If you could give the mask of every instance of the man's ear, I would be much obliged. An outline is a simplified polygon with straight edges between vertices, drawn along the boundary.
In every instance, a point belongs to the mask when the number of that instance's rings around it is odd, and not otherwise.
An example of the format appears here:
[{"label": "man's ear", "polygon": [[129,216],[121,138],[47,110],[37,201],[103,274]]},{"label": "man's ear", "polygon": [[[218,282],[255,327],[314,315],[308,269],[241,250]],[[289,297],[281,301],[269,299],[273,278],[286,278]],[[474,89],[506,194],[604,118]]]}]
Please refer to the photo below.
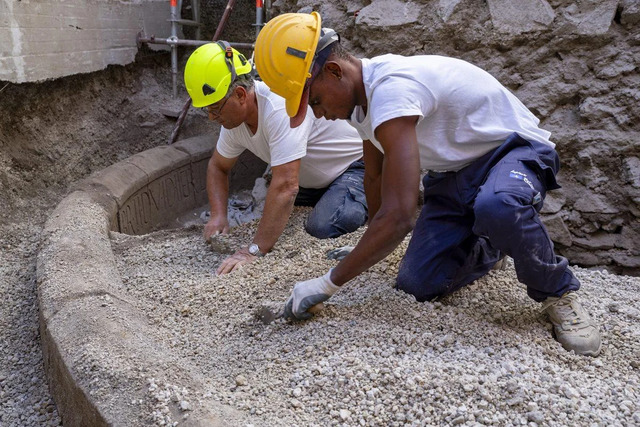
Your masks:
[{"label": "man's ear", "polygon": [[242,103],[246,101],[247,97],[247,91],[244,87],[240,86],[237,86],[234,90],[233,96],[237,97],[240,102]]},{"label": "man's ear", "polygon": [[340,65],[337,62],[333,61],[327,61],[324,66],[326,72],[334,76],[339,80],[342,78],[342,69]]}]

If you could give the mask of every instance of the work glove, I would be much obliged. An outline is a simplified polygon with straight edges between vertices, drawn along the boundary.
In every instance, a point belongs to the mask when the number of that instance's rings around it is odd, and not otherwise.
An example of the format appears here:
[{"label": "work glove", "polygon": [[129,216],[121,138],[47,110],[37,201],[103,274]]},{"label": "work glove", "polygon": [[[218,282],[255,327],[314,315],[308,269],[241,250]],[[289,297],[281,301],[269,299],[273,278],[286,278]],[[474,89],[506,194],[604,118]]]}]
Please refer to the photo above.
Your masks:
[{"label": "work glove", "polygon": [[323,276],[302,282],[296,283],[290,296],[285,305],[283,314],[286,319],[297,320],[305,320],[311,318],[312,314],[306,311],[312,307],[327,300],[336,292],[341,288],[333,284],[330,278],[331,270]]},{"label": "work glove", "polygon": [[339,261],[341,260],[349,254],[354,248],[354,246],[343,246],[338,248],[337,248],[327,251],[326,254],[327,259],[334,259]]}]

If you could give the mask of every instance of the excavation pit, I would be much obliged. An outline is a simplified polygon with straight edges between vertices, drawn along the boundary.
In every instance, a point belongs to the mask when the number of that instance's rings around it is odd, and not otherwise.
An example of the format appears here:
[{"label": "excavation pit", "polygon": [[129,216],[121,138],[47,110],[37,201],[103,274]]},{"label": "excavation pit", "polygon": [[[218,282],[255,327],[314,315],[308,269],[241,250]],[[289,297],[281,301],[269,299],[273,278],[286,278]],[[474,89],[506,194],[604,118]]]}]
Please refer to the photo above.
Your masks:
[{"label": "excavation pit", "polygon": [[[200,206],[203,186],[197,181],[211,148],[196,138],[129,158],[89,178],[60,203],[47,222],[38,259],[39,300],[45,364],[52,391],[65,425],[218,425],[246,426],[491,424],[623,424],[640,418],[640,278],[573,268],[582,285],[581,294],[585,307],[601,325],[603,348],[600,358],[581,357],[566,351],[552,339],[548,322],[517,280],[513,266],[493,272],[451,296],[432,303],[420,303],[393,288],[396,271],[408,239],[386,259],[352,281],[327,302],[325,309],[308,322],[290,322],[278,318],[266,325],[254,315],[264,303],[283,304],[295,282],[322,275],[337,262],[324,256],[329,249],[356,243],[363,230],[331,240],[318,240],[304,233],[303,222],[309,208],[297,208],[273,252],[232,274],[216,277],[215,268],[226,255],[215,251],[202,239],[202,226],[155,230],[166,220]],[[184,202],[140,216],[131,215],[132,197],[144,200],[144,188],[164,188],[156,181],[183,176]],[[231,247],[245,245],[255,233],[256,221],[237,226],[226,239]]]}]

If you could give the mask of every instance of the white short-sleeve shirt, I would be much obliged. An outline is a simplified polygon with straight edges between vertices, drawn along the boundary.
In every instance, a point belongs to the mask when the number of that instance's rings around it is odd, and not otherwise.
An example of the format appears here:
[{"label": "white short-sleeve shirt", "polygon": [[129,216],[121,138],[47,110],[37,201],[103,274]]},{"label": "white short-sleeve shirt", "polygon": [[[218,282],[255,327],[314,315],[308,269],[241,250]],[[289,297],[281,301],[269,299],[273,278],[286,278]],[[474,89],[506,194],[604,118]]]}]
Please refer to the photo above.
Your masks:
[{"label": "white short-sleeve shirt", "polygon": [[297,128],[290,128],[290,119],[286,112],[284,99],[273,93],[263,82],[255,81],[255,90],[258,106],[258,128],[254,135],[245,123],[233,129],[222,129],[215,149],[225,158],[237,158],[246,148],[258,157],[272,166],[278,166],[301,158],[299,185],[305,188],[325,188],[346,170],[350,164],[362,157],[362,140],[355,129],[345,120],[329,121],[323,118],[316,120],[310,108],[303,123]]},{"label": "white short-sleeve shirt", "polygon": [[358,131],[362,139],[369,139],[379,150],[384,151],[375,137],[375,129],[384,122],[398,117],[419,116],[416,130],[419,147],[421,168],[438,171],[457,171],[503,143],[510,134],[516,132],[524,138],[555,146],[549,139],[551,133],[538,127],[539,121],[514,95],[487,72],[463,60],[433,55],[407,57],[389,54],[369,59],[362,59],[362,71],[367,100],[367,115],[359,105],[355,109],[349,121]]}]

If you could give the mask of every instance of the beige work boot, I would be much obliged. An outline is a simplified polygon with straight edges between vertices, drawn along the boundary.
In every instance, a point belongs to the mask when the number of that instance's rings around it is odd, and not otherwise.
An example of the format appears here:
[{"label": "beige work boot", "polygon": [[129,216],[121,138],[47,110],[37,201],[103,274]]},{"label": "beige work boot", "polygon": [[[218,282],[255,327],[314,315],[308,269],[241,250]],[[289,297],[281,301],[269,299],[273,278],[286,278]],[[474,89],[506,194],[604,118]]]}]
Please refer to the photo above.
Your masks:
[{"label": "beige work boot", "polygon": [[591,318],[580,302],[578,296],[575,292],[569,292],[560,297],[548,297],[543,303],[543,311],[547,313],[554,328],[555,337],[568,352],[572,350],[577,354],[592,356],[596,356],[600,353],[601,347],[601,338],[598,326]]}]

